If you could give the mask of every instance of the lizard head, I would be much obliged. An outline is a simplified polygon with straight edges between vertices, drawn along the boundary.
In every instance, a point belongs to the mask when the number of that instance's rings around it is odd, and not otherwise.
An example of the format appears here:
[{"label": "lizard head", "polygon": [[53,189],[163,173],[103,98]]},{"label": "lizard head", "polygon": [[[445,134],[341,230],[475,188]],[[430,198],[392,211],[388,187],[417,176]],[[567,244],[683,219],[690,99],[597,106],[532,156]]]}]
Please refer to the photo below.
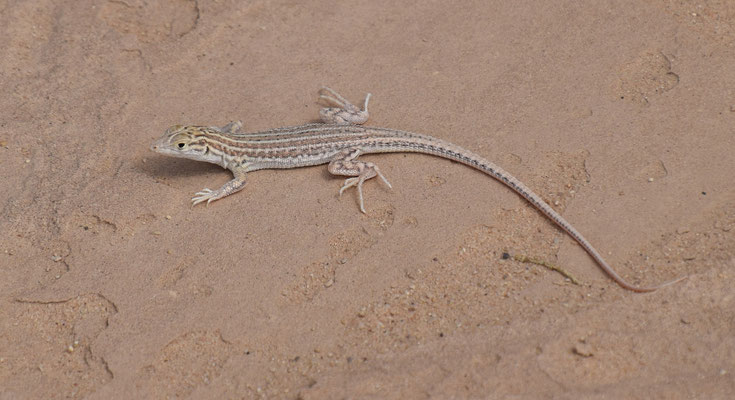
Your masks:
[{"label": "lizard head", "polygon": [[155,152],[165,155],[208,162],[219,163],[220,157],[211,153],[207,143],[206,132],[207,127],[174,125],[168,128],[164,134],[151,145],[150,149]]}]

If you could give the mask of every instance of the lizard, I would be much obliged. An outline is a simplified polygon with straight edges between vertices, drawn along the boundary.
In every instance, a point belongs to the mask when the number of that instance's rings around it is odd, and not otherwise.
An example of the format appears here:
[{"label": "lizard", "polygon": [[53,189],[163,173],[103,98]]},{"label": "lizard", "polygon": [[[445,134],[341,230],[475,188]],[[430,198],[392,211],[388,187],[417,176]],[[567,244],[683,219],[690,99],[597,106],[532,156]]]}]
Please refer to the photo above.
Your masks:
[{"label": "lizard", "polygon": [[191,204],[209,203],[242,190],[245,185],[247,173],[262,169],[285,169],[327,164],[330,174],[348,177],[340,188],[339,194],[352,187],[357,189],[360,211],[365,213],[362,189],[364,181],[378,177],[391,189],[392,186],[375,163],[358,160],[361,154],[404,152],[423,153],[455,161],[481,171],[504,184],[521,196],[575,240],[597,263],[604,272],[622,288],[636,292],[651,292],[679,281],[685,277],[655,286],[647,287],[636,286],[623,279],[604,259],[591,243],[555,210],[523,183],[497,165],[477,154],[454,144],[428,135],[393,129],[363,126],[369,117],[368,106],[371,94],[366,95],[362,109],[354,105],[329,87],[321,87],[319,97],[329,105],[319,111],[321,122],[248,133],[242,131],[242,122],[238,120],[221,126],[172,125],[151,146],[151,150],[164,155],[207,162],[219,165],[233,173],[234,178],[215,191],[207,188],[195,193]]}]

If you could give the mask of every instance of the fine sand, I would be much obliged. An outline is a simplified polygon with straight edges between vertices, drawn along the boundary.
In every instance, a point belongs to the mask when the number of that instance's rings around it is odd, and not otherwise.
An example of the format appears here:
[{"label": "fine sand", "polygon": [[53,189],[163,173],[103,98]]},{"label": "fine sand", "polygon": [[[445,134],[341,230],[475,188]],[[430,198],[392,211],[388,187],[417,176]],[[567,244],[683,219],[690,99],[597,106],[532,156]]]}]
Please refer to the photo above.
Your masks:
[{"label": "fine sand", "polygon": [[[0,398],[227,398],[350,399],[501,398],[612,399],[733,398],[735,384],[735,5],[722,0],[443,2],[348,1],[120,0],[95,1],[7,0],[0,7]],[[222,125],[241,118],[247,131],[313,122],[318,114],[317,89],[327,84],[357,104],[371,91],[370,124],[425,133],[459,144],[494,161],[526,183],[584,234],[623,277],[638,285],[653,285],[683,276],[689,279],[647,295],[625,291],[608,278],[580,246],[512,191],[478,171],[440,158],[413,154],[377,154],[363,157],[379,165],[394,189],[374,179],[365,185],[366,214],[360,214],[354,189],[337,196],[342,181],[321,167],[253,172],[244,191],[206,206],[189,205],[195,191],[222,186],[232,175],[218,166],[153,154],[149,144],[173,124]],[[580,284],[539,264],[556,265]]]}]

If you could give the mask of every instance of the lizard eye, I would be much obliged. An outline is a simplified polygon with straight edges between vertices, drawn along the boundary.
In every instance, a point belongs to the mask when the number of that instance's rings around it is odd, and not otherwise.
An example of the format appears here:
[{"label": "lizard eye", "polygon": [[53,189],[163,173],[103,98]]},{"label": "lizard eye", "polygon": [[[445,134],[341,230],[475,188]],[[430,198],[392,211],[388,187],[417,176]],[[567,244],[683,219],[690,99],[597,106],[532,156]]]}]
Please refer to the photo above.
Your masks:
[{"label": "lizard eye", "polygon": [[185,143],[181,142],[180,141],[177,145],[179,149],[183,149],[186,146]]}]

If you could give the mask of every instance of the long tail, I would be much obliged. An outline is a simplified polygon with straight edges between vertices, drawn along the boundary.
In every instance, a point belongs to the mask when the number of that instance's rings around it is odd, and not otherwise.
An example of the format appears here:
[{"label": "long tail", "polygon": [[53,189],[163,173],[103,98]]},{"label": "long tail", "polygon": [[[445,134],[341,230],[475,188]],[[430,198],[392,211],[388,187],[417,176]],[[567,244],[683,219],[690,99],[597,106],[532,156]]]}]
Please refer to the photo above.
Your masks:
[{"label": "long tail", "polygon": [[515,191],[560,227],[582,246],[589,255],[596,261],[603,271],[619,285],[624,288],[636,292],[651,292],[682,280],[687,277],[679,278],[656,286],[648,287],[640,287],[629,283],[624,279],[607,263],[596,249],[567,221],[557,212],[547,204],[544,200],[516,178],[492,162],[472,152],[448,142],[435,138],[422,135],[417,135],[406,142],[412,142],[409,151],[430,154],[460,162],[483,172],[498,180]]}]

